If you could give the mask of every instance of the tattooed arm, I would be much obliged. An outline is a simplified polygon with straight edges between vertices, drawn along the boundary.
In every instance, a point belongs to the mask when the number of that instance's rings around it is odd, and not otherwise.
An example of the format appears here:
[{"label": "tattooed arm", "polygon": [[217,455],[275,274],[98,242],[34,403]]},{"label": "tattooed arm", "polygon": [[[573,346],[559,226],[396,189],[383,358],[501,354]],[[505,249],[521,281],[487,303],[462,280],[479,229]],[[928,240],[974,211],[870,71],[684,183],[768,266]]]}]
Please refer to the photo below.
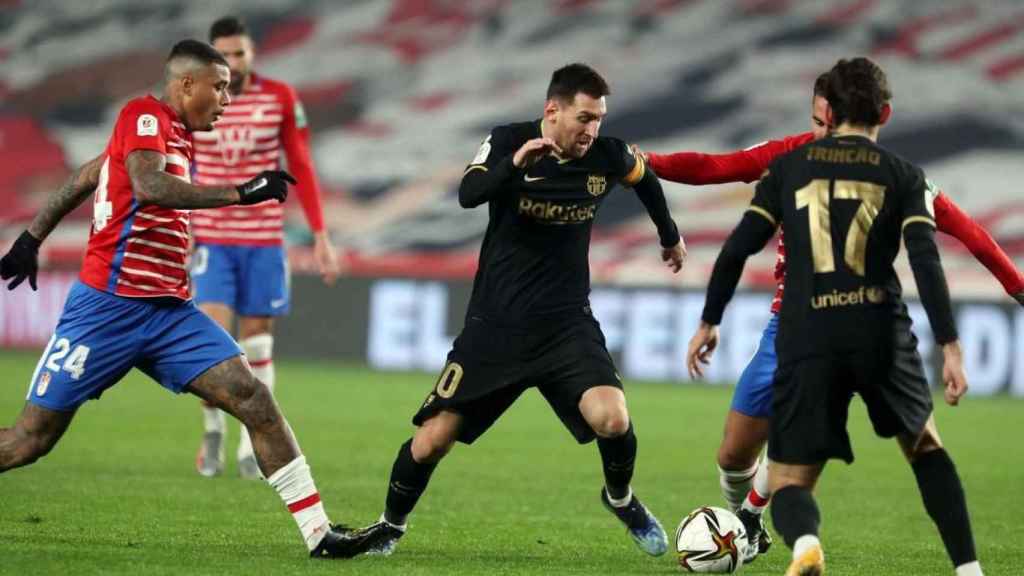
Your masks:
[{"label": "tattooed arm", "polygon": [[154,205],[165,208],[186,209],[193,209],[219,207],[238,203],[240,198],[238,190],[232,186],[221,187],[205,186],[196,186],[165,172],[166,160],[164,155],[156,151],[140,149],[130,153],[126,160],[126,166],[136,200],[141,206]]},{"label": "tattooed arm", "polygon": [[48,236],[61,220],[65,216],[79,206],[94,191],[98,184],[100,171],[105,157],[102,155],[87,162],[75,170],[68,178],[58,191],[50,195],[44,208],[39,211],[28,228],[29,233],[40,242]]}]

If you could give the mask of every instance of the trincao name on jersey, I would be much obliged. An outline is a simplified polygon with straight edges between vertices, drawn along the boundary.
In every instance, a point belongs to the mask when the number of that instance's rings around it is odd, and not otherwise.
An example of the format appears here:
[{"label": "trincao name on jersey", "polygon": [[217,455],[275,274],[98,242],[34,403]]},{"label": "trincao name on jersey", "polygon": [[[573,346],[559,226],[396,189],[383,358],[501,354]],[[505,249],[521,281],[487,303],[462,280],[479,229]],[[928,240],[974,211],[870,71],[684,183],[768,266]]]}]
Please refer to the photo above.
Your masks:
[{"label": "trincao name on jersey", "polygon": [[192,146],[190,133],[170,106],[151,96],[131,100],[121,111],[106,149],[94,199],[92,228],[80,278],[85,284],[102,291],[120,296],[135,297],[173,297],[185,300],[190,298],[189,279],[185,266],[188,249],[189,212],[184,210],[138,205],[126,165],[128,155],[137,150],[149,150],[164,155],[166,161],[165,172],[189,183]]},{"label": "trincao name on jersey", "polygon": [[[920,223],[935,229],[934,192],[928,184],[921,170],[862,136],[848,135],[827,138],[804,146],[775,160],[758,186],[749,210],[784,228],[790,249],[776,346],[780,366],[805,357],[868,349],[893,342],[910,340],[910,320],[902,298],[902,287],[893,266],[905,227]],[[929,312],[936,336],[956,332],[950,315]],[[922,293],[937,286],[921,286],[917,286]],[[945,284],[939,267],[938,279]]]}]

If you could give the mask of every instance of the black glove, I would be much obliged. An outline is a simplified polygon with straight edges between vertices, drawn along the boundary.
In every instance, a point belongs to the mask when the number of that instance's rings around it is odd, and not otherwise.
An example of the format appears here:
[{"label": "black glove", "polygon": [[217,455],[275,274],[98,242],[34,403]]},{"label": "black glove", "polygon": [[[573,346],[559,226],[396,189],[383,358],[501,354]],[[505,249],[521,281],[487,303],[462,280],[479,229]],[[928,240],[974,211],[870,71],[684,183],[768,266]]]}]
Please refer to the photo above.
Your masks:
[{"label": "black glove", "polygon": [[0,260],[0,279],[6,280],[13,277],[13,281],[8,286],[8,290],[13,290],[27,278],[32,289],[37,291],[38,252],[41,241],[32,236],[26,229],[19,237],[12,246],[8,253]]},{"label": "black glove", "polygon": [[236,187],[240,196],[238,204],[243,205],[255,204],[275,198],[280,203],[285,201],[288,194],[287,183],[297,184],[296,180],[287,172],[279,170],[262,172],[254,178]]}]

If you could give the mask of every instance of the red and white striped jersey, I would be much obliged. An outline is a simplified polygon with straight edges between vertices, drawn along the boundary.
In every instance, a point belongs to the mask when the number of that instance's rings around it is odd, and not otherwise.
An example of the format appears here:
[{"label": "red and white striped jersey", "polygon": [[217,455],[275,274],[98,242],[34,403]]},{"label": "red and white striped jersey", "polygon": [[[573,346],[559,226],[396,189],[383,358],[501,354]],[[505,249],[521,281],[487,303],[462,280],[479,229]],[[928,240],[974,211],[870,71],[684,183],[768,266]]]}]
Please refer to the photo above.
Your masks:
[{"label": "red and white striped jersey", "polygon": [[[261,171],[278,169],[282,163],[281,152],[283,149],[288,168],[298,181],[296,189],[310,225],[315,232],[324,229],[318,184],[312,166],[308,144],[308,129],[301,104],[290,86],[253,74],[249,85],[241,94],[234,96],[213,131],[194,133],[195,149],[194,183],[201,185],[239,185],[258,175]],[[283,239],[283,207],[274,200],[251,206],[234,206],[193,212],[192,229],[198,243],[244,245],[280,245]]]},{"label": "red and white striped jersey", "polygon": [[[771,140],[737,152],[722,154],[708,154],[689,152],[662,154],[649,153],[648,165],[662,178],[681,183],[697,185],[723,183],[739,181],[752,182],[758,180],[774,159],[812,141],[815,135],[808,132],[778,140]],[[990,272],[996,277],[1011,297],[1024,291],[1024,275],[1016,267],[1013,261],[982,226],[968,216],[945,195],[937,191],[934,199],[935,221],[938,230],[958,238]],[[772,313],[780,313],[786,268],[786,255],[783,235],[780,229],[774,274],[776,290],[771,306]]]},{"label": "red and white striped jersey", "polygon": [[[812,141],[814,137],[813,133],[809,132],[777,140],[770,140],[737,152],[722,154],[710,154],[683,152],[665,155],[649,153],[648,165],[662,178],[672,181],[695,185],[716,184],[740,181],[753,182],[759,179],[774,159]],[[776,314],[780,311],[784,287],[786,260],[783,234],[780,229],[774,275],[776,289],[771,305],[771,311]]]},{"label": "red and white striped jersey", "polygon": [[166,172],[187,182],[190,178],[190,164],[192,157],[191,135],[172,108],[152,96],[131,100],[121,111],[108,144],[94,197],[93,224],[80,277],[83,283],[102,291],[128,297],[174,297],[186,300],[190,298],[189,277],[185,269],[188,241],[189,215],[187,211],[152,206],[140,207],[136,201],[126,164],[127,157],[135,150],[152,150],[166,157]]}]

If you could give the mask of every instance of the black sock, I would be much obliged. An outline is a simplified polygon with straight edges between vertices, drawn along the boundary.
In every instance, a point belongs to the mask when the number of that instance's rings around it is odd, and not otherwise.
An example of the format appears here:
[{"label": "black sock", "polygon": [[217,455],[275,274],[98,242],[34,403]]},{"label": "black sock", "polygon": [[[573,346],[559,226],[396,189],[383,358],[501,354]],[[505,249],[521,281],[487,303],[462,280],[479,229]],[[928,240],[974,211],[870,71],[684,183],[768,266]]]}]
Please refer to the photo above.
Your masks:
[{"label": "black sock", "polygon": [[412,438],[401,446],[392,469],[386,501],[385,519],[392,524],[403,525],[408,515],[414,508],[419,498],[425,490],[437,463],[417,463],[413,458],[411,450]]},{"label": "black sock", "polygon": [[622,499],[628,494],[631,479],[632,479],[637,451],[637,440],[631,423],[625,434],[614,438],[597,438],[597,442],[602,461],[608,496],[613,499]]},{"label": "black sock", "polygon": [[964,491],[954,464],[945,450],[940,448],[921,455],[912,464],[925,508],[937,527],[949,556],[955,567],[977,560]]},{"label": "black sock", "polygon": [[820,513],[816,503],[810,491],[806,488],[789,485],[774,493],[772,498],[771,511],[773,524],[777,532],[781,534],[787,546],[792,549],[797,539],[802,536],[807,535],[817,536],[820,522]]}]

